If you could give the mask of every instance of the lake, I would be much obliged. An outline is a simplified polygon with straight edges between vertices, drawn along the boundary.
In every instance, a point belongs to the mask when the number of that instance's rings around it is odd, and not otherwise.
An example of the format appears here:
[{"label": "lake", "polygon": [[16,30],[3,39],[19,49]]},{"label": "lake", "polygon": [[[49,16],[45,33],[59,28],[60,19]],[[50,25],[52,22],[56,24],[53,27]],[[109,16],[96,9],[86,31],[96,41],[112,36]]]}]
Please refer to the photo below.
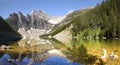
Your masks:
[{"label": "lake", "polygon": [[33,39],[29,41],[28,39],[23,39],[17,42],[13,42],[8,45],[5,47],[10,46],[12,47],[8,49],[6,48],[1,48],[0,51],[0,65],[119,65],[120,63],[120,41],[118,40],[82,40],[84,39],[78,40],[71,40],[65,43],[59,40],[52,38],[47,38],[49,39],[45,39],[37,40]]}]

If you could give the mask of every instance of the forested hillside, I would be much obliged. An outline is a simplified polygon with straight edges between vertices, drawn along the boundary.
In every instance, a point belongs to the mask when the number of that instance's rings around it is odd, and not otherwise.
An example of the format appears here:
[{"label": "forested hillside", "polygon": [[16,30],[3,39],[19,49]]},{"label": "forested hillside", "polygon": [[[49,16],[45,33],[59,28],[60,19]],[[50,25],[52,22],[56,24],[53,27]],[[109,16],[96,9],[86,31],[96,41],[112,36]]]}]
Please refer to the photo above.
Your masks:
[{"label": "forested hillside", "polygon": [[77,10],[67,16],[62,22],[58,24],[47,34],[44,35],[50,36],[49,35],[53,36],[69,27],[70,25],[73,27],[70,27],[70,32],[71,30],[72,37],[77,37],[89,39],[114,39],[112,38],[117,39],[120,37],[120,4],[119,6],[120,1],[118,0],[108,0],[104,1],[102,3],[98,4],[94,7],[80,10]]},{"label": "forested hillside", "polygon": [[72,35],[74,36],[78,36],[86,38],[94,38],[94,39],[98,38],[102,39],[103,38],[108,38],[106,39],[114,38],[118,39],[120,36],[120,4],[119,6],[120,1],[118,0],[107,0],[105,1],[104,1],[100,4],[99,4],[95,7],[92,9],[91,9],[87,12],[83,14],[76,17],[77,18],[72,19],[73,22],[74,20],[73,24],[73,28],[71,30]]}]

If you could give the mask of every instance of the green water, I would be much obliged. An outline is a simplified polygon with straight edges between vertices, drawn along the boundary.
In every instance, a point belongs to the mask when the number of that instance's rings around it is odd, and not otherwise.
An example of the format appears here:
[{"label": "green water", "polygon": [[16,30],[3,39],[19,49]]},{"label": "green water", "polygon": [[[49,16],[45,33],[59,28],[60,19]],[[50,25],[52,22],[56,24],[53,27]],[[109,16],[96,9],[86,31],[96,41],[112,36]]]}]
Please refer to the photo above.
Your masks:
[{"label": "green water", "polygon": [[[35,45],[32,46],[31,45],[26,43],[26,42],[25,40],[24,45],[23,42],[23,40],[22,43],[19,43],[20,41],[16,43],[16,42],[13,44],[10,45],[14,48],[12,49],[10,49],[0,50],[0,57],[2,57],[5,53],[9,54],[12,58],[17,59],[20,61],[25,57],[28,56],[26,57],[32,58],[34,62],[40,61],[39,62],[44,60],[45,59],[45,55],[44,58],[42,55],[48,51],[49,50],[54,49],[52,48],[57,49],[63,52],[66,57],[67,58],[71,61],[81,63],[79,64],[92,65],[119,65],[120,63],[120,41],[118,40],[100,40],[102,41],[98,40],[71,40],[70,43],[63,43],[62,41],[58,40],[57,40],[53,38],[54,39],[45,39],[48,41],[52,43],[53,44],[42,44],[36,45],[34,44],[36,43],[31,43]],[[110,57],[105,58],[108,60],[104,61],[101,61],[101,55],[102,57],[104,53],[103,48],[106,49],[107,55],[108,56],[109,56],[112,51],[114,51],[114,54],[118,56],[118,58],[114,59],[108,58]],[[20,46],[20,44],[22,44],[23,44],[23,45],[24,46]]]},{"label": "green water", "polygon": [[[84,39],[78,40],[71,40],[70,43],[63,43],[59,41],[55,42],[53,41],[55,41],[55,39],[51,40],[55,43],[54,44],[55,47],[58,48],[64,52],[65,52],[65,53],[67,57],[68,58],[73,61],[81,63],[87,65],[103,65],[101,64],[106,65],[119,65],[120,63],[120,57],[119,59],[120,55],[120,41],[118,40],[82,40]],[[104,54],[103,48],[106,50],[108,58],[107,56],[106,59],[108,60],[104,61],[104,58],[102,62],[101,58]],[[117,59],[112,59],[108,56],[113,52],[111,51],[114,51],[114,55],[117,55],[118,56]]]}]

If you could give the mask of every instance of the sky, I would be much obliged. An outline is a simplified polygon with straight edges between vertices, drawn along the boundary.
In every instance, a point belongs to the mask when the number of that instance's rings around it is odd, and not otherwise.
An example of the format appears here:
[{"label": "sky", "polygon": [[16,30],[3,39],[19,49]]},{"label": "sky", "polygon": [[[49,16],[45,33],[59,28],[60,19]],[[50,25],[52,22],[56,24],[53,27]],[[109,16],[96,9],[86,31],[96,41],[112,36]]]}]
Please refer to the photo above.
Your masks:
[{"label": "sky", "polygon": [[104,0],[0,0],[0,16],[4,17],[2,18],[6,18],[10,15],[8,14],[15,12],[15,13],[22,12],[25,16],[25,14],[33,12],[31,11],[33,10],[41,10],[45,11],[48,15],[55,16],[60,16],[65,15],[68,11],[73,10],[77,10],[86,8],[94,6],[97,4],[102,2]]}]

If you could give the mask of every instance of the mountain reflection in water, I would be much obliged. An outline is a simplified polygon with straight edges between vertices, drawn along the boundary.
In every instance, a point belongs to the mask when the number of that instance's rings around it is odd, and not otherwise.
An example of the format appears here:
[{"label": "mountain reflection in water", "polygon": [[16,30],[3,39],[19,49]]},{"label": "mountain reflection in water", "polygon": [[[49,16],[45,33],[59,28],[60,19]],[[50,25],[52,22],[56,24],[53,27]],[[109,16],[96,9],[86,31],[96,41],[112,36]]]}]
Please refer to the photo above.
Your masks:
[{"label": "mountain reflection in water", "polygon": [[26,56],[20,61],[17,60],[19,59],[15,59],[11,58],[9,54],[4,54],[0,59],[0,65],[81,65],[79,64],[74,62],[70,62],[67,58],[65,58],[58,56],[52,56],[40,62],[33,62],[33,59],[29,58]]}]

